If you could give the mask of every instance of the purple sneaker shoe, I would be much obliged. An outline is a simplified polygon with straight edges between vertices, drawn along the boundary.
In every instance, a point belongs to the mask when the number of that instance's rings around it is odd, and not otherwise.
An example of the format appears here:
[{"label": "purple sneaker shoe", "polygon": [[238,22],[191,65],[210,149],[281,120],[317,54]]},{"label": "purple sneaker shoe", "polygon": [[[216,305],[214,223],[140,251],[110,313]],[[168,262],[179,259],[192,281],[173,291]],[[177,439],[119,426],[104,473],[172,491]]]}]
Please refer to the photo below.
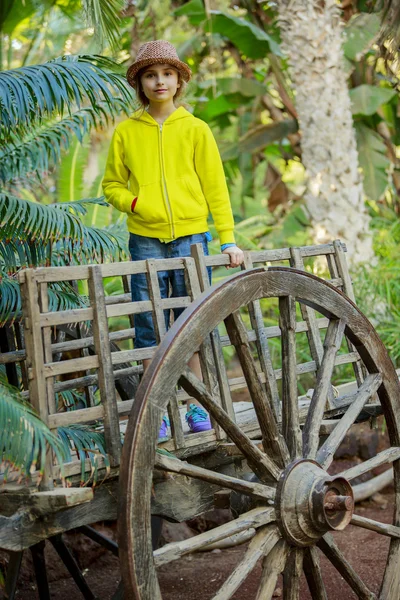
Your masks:
[{"label": "purple sneaker shoe", "polygon": [[158,436],[158,443],[166,441],[169,437],[168,433],[169,419],[165,416],[164,416],[161,424]]},{"label": "purple sneaker shoe", "polygon": [[196,433],[211,430],[212,428],[209,416],[207,412],[202,408],[194,404],[190,404],[190,410],[186,413],[185,417],[190,429],[191,433]]}]

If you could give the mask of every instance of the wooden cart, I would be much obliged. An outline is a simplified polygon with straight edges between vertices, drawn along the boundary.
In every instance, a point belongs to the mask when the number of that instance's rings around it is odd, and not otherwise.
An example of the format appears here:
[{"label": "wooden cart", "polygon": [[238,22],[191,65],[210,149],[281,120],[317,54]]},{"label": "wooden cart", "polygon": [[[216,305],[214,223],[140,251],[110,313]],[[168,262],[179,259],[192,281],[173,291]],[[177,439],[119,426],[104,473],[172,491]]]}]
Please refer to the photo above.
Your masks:
[{"label": "wooden cart", "polygon": [[[358,598],[400,599],[399,447],[400,391],[398,377],[386,351],[369,321],[356,307],[342,243],[324,245],[246,253],[245,270],[208,288],[207,266],[221,268],[229,261],[225,255],[204,257],[201,246],[192,246],[192,257],[117,264],[35,269],[22,272],[20,278],[24,302],[24,348],[11,348],[2,355],[2,363],[21,362],[29,387],[26,394],[50,429],[73,423],[102,423],[111,467],[103,484],[96,487],[79,487],[80,460],[62,465],[69,487],[60,486],[61,468],[49,453],[44,476],[39,486],[4,485],[0,493],[0,547],[11,552],[6,594],[13,599],[23,550],[33,549],[39,575],[43,575],[43,542],[50,539],[70,569],[85,598],[94,597],[63,544],[62,533],[77,527],[119,554],[123,580],[114,597],[142,600],[162,599],[156,569],[218,542],[236,543],[238,538],[249,541],[243,558],[212,599],[229,600],[261,558],[263,567],[256,600],[271,599],[279,575],[283,573],[284,599],[298,600],[300,575],[304,571],[313,599],[327,599],[319,557],[322,551]],[[390,549],[379,595],[368,589],[336,544],[331,532],[345,529],[349,523],[390,537]],[[394,464],[395,506],[393,525],[373,521],[354,513],[354,479],[385,463]],[[354,423],[381,415],[385,416],[391,447],[336,476],[329,469],[340,443]],[[211,509],[216,502],[232,508],[234,520],[183,542],[170,543],[154,550],[151,525],[152,515],[182,522]],[[89,306],[72,311],[49,312],[49,286],[65,280],[88,288]],[[152,310],[159,346],[153,349],[122,349],[119,344],[134,339],[133,314]],[[183,401],[194,397],[211,413],[213,430],[191,435],[185,426]],[[184,268],[188,297],[161,300],[157,272]],[[62,390],[86,388],[88,408],[71,412],[58,412],[54,394]],[[119,548],[95,533],[88,524],[119,517]],[[147,273],[150,300],[132,303],[129,292],[129,275]],[[122,277],[125,293],[119,296],[105,296],[104,281],[110,277]],[[188,307],[169,332],[165,333],[164,309]],[[162,416],[169,411],[172,439],[156,446]],[[203,376],[201,381],[186,366],[195,351],[199,351]],[[343,369],[352,370],[354,383],[341,386],[335,385]],[[54,339],[56,329],[79,333],[62,342]],[[153,358],[136,392],[142,359]],[[227,351],[237,371],[232,374],[226,370],[224,355]],[[42,580],[41,598],[50,597]],[[97,404],[93,386],[98,386],[101,402]],[[329,273],[328,280],[315,277],[314,273]],[[65,359],[65,352],[79,352],[79,356]]]}]

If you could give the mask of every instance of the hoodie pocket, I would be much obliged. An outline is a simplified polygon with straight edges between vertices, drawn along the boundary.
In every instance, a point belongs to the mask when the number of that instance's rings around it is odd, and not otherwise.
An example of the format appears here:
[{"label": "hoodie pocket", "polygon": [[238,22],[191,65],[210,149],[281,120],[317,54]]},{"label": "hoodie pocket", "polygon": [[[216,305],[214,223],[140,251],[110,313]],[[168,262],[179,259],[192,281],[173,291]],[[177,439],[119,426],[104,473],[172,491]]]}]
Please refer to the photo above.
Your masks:
[{"label": "hoodie pocket", "polygon": [[161,189],[161,185],[158,181],[157,183],[146,184],[140,186],[136,204],[135,205],[133,214],[138,216],[139,218],[147,223],[165,223],[169,221],[164,204]]},{"label": "hoodie pocket", "polygon": [[170,203],[171,204],[175,221],[192,220],[207,217],[208,213],[208,208],[202,192],[200,196],[194,194],[188,184],[187,180],[184,178],[180,178],[168,183],[168,192]]},{"label": "hoodie pocket", "polygon": [[187,188],[189,192],[193,198],[198,204],[204,208],[207,205],[206,200],[204,195],[199,181],[193,181],[189,178],[185,178],[184,180]]}]

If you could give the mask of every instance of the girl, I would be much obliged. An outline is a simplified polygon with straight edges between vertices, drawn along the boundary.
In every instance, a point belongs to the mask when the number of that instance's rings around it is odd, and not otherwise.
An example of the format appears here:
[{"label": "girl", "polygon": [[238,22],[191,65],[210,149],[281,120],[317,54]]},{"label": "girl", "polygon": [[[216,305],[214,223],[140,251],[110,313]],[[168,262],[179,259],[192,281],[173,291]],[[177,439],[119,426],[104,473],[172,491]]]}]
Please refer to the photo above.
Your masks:
[{"label": "girl", "polygon": [[[207,124],[194,116],[183,107],[176,108],[175,101],[182,93],[185,85],[191,78],[191,69],[180,60],[174,47],[168,41],[158,40],[145,43],[140,47],[136,60],[127,71],[127,82],[135,89],[141,108],[128,119],[118,125],[111,141],[103,184],[104,193],[109,203],[128,214],[127,224],[130,233],[129,248],[133,260],[190,256],[190,244],[202,243],[206,255],[210,238],[206,222],[210,210],[220,239],[222,252],[230,255],[230,267],[238,267],[244,260],[243,252],[235,245],[233,230],[234,224],[223,167],[215,140]],[[135,348],[157,346],[151,312],[135,315]],[[162,298],[168,297],[170,286],[173,298],[186,295],[183,271],[158,272]],[[192,432],[203,431],[212,428],[208,415],[197,403],[191,403],[186,418]],[[132,275],[132,301],[143,301],[149,298],[145,274]],[[201,380],[201,371],[198,355],[194,354],[188,365]],[[170,311],[165,311],[165,323],[168,330]],[[166,433],[166,420],[159,433],[162,438]],[[174,309],[175,320],[184,309]],[[145,370],[151,360],[143,360]]]}]

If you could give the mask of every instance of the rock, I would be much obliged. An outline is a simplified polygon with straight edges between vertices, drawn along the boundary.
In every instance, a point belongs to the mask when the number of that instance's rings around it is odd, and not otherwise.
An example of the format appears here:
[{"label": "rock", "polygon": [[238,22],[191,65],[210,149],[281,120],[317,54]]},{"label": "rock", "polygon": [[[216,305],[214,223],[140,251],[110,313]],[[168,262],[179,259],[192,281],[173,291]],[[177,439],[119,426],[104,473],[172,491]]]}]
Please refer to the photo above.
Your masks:
[{"label": "rock", "polygon": [[160,546],[165,545],[166,543],[182,541],[188,539],[192,537],[197,534],[184,522],[182,523],[172,523],[167,521],[163,521],[163,523],[160,540]]}]

